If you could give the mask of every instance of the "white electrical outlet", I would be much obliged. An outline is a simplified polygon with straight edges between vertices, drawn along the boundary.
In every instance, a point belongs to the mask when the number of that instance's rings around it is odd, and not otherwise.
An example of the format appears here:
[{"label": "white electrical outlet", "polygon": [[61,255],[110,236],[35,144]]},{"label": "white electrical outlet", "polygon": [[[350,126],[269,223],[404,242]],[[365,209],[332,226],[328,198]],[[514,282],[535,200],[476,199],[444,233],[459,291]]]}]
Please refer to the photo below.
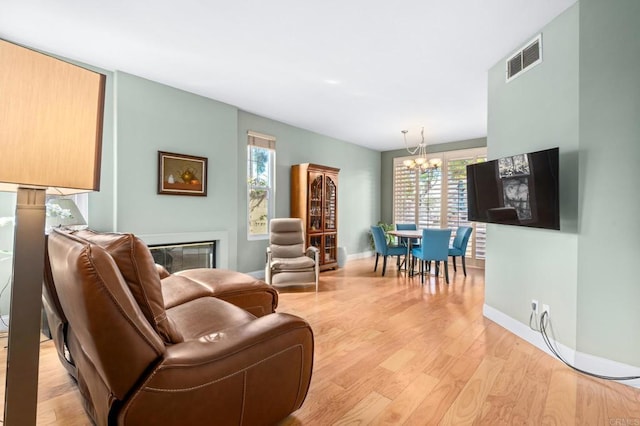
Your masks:
[{"label": "white electrical outlet", "polygon": [[543,304],[542,307],[542,311],[543,315],[546,311],[547,314],[547,317],[550,317],[550,309],[549,305]]},{"label": "white electrical outlet", "polygon": [[539,305],[537,300],[533,299],[531,301],[531,308],[534,314],[538,315],[538,307]]}]

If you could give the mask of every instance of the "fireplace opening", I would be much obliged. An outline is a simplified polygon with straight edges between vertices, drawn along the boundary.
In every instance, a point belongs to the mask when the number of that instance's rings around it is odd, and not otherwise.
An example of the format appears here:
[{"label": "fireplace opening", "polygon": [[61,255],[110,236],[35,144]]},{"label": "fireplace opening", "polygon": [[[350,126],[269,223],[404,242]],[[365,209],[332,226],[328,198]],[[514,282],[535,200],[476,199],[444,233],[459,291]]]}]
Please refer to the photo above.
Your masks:
[{"label": "fireplace opening", "polygon": [[202,268],[216,268],[216,241],[207,241],[203,242],[176,243],[168,244],[148,245],[155,262],[163,266],[171,273],[187,269]]}]

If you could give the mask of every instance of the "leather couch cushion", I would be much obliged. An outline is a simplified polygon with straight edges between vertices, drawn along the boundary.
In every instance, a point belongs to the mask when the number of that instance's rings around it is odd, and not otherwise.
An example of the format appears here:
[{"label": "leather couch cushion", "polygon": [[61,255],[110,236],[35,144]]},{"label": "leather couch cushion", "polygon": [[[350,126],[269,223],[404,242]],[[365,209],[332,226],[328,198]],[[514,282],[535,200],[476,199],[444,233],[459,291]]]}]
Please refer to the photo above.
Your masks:
[{"label": "leather couch cushion", "polygon": [[224,333],[224,330],[253,321],[257,318],[245,310],[213,297],[202,297],[179,305],[167,310],[167,315],[173,320],[185,341],[204,339],[203,341],[214,341],[220,333]]},{"label": "leather couch cushion", "polygon": [[166,343],[180,343],[183,339],[172,320],[166,315],[159,274],[154,261],[146,244],[132,234],[108,233],[99,233],[88,230],[74,231],[74,235],[102,247],[112,256],[145,317]]},{"label": "leather couch cushion", "polygon": [[169,276],[161,280],[162,290],[165,305],[165,309],[169,309],[176,306],[201,297],[209,297],[213,295],[211,289],[201,284],[186,277],[181,276],[176,273]]}]

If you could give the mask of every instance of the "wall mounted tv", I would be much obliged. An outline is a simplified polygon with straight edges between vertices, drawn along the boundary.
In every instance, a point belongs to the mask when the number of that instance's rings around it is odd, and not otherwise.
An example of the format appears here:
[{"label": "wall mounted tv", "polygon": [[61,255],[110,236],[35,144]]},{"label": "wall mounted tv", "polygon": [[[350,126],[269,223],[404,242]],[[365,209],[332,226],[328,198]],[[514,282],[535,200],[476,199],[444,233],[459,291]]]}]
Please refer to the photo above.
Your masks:
[{"label": "wall mounted tv", "polygon": [[559,148],[545,150],[512,156],[467,166],[468,210],[468,220],[473,221],[560,230],[559,209]]}]

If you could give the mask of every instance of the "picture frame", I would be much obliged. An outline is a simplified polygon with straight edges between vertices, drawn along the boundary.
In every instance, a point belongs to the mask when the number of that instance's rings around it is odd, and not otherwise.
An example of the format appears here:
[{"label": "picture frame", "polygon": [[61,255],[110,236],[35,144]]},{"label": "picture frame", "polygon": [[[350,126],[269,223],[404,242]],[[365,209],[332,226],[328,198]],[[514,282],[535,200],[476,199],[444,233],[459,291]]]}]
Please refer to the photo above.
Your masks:
[{"label": "picture frame", "polygon": [[158,194],[171,195],[207,196],[207,167],[208,159],[204,157],[160,151],[158,151]]}]

